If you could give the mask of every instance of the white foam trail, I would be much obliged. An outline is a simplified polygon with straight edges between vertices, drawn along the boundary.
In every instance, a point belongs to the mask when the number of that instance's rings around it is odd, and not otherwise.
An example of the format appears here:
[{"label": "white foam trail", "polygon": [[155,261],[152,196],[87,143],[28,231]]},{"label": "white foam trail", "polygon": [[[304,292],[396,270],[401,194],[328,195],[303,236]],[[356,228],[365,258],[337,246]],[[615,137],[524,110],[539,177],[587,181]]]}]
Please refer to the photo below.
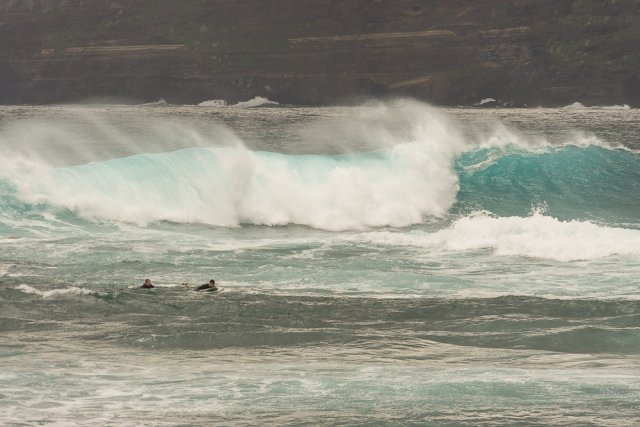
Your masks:
[{"label": "white foam trail", "polygon": [[37,289],[25,284],[23,284],[14,288],[26,293],[41,295],[44,299],[52,296],[69,294],[82,295],[92,294],[95,292],[88,289],[77,287],[73,287],[43,291]]},{"label": "white foam trail", "polygon": [[384,245],[421,247],[430,251],[445,252],[491,250],[498,256],[519,256],[553,260],[563,262],[597,259],[615,255],[624,256],[640,256],[640,230],[633,230],[600,226],[588,221],[563,221],[536,213],[529,217],[494,217],[484,214],[479,214],[459,219],[448,228],[432,233],[416,231],[411,233],[385,232],[376,232],[366,233],[356,238]]}]

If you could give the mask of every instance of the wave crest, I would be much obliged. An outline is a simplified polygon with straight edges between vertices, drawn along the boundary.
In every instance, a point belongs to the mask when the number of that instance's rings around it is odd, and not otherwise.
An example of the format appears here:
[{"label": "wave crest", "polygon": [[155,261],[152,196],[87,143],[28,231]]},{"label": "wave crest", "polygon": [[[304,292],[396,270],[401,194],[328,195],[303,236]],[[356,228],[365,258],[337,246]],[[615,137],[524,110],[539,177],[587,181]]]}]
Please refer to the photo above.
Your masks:
[{"label": "wave crest", "polygon": [[448,228],[431,233],[416,231],[409,233],[385,232],[372,232],[364,234],[359,238],[385,245],[422,247],[432,252],[457,252],[483,250],[490,250],[497,256],[518,256],[567,262],[571,261],[594,260],[610,256],[640,255],[640,230],[633,230],[601,226],[588,221],[563,221],[537,212],[527,217],[496,217],[483,213],[479,213],[458,219]]}]

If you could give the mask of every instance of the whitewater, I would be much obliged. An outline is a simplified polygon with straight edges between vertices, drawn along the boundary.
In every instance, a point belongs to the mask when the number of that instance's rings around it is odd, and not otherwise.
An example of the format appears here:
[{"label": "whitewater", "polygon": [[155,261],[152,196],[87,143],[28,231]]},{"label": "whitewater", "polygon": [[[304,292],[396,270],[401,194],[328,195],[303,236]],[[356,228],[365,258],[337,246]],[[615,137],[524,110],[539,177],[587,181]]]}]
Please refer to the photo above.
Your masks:
[{"label": "whitewater", "polygon": [[[640,423],[640,113],[630,107],[584,107],[578,104],[559,109],[440,109],[413,100],[375,101],[356,106],[296,108],[261,99],[233,105],[217,100],[190,107],[165,104],[119,105],[3,106],[0,114],[0,423],[8,425],[589,425],[630,425]],[[203,284],[213,277],[222,289],[218,294],[185,290],[181,283]],[[144,278],[152,278],[156,289],[138,289]]]}]

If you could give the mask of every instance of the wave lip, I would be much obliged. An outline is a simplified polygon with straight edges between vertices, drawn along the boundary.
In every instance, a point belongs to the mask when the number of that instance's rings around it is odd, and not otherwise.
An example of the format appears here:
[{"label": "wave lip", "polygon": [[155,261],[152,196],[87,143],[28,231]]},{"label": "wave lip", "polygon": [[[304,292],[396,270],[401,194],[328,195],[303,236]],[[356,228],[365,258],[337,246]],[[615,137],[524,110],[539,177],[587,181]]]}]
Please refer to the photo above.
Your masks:
[{"label": "wave lip", "polygon": [[608,148],[595,144],[583,146],[570,145],[559,147],[547,147],[544,151],[530,152],[519,149],[503,150],[497,153],[493,150],[483,149],[465,153],[455,161],[460,179],[460,190],[455,212],[467,212],[477,210],[486,210],[501,216],[527,215],[533,206],[544,205],[547,212],[553,216],[562,219],[596,219],[613,224],[640,222],[640,202],[636,196],[640,190],[640,158],[637,153],[628,150]]}]

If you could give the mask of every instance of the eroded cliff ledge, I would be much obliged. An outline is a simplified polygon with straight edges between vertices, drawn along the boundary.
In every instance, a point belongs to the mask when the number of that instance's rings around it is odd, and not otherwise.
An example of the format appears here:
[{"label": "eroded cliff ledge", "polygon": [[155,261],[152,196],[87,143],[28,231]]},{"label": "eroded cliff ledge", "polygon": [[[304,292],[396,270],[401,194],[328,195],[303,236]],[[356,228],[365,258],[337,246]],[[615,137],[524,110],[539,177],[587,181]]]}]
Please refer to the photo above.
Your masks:
[{"label": "eroded cliff ledge", "polygon": [[196,103],[210,99],[225,99],[231,102],[262,96],[288,104],[334,104],[354,97],[406,95],[442,105],[473,105],[488,97],[510,105],[547,106],[564,105],[577,101],[587,104],[627,104],[640,107],[640,2],[634,0],[207,0],[1,0],[0,5],[0,104],[65,102],[103,96],[116,96],[151,102],[163,98],[172,103]]}]

